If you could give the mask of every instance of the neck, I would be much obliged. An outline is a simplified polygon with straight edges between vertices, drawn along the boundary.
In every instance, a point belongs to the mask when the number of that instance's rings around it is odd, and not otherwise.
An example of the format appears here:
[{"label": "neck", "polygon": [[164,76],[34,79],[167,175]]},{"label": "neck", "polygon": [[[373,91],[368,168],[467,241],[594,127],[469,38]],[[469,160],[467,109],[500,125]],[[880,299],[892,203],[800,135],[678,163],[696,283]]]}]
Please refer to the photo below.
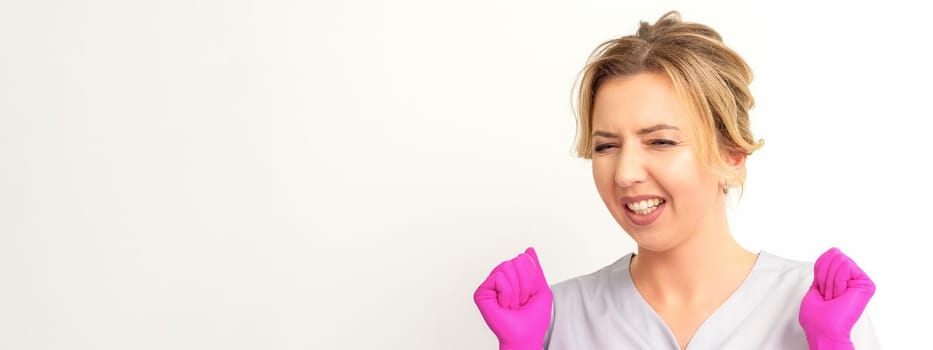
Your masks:
[{"label": "neck", "polygon": [[692,234],[690,239],[671,249],[660,251],[650,251],[639,247],[637,255],[633,257],[630,266],[632,278],[640,292],[663,303],[681,304],[701,301],[717,293],[721,293],[722,286],[735,286],[742,282],[756,262],[757,255],[741,247],[733,238],[723,215],[722,222],[715,225],[705,225],[708,229]]}]

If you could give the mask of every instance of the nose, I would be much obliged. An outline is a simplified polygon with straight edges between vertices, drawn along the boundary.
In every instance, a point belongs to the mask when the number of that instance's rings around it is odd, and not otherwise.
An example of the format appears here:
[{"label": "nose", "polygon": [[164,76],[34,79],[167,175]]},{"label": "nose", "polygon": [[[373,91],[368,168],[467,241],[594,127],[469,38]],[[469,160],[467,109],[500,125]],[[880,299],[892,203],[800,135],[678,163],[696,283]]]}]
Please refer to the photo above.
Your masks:
[{"label": "nose", "polygon": [[620,151],[616,160],[615,177],[615,181],[620,187],[627,188],[631,187],[639,183],[645,182],[647,175],[644,162],[645,158],[643,152],[636,146],[623,147]]}]

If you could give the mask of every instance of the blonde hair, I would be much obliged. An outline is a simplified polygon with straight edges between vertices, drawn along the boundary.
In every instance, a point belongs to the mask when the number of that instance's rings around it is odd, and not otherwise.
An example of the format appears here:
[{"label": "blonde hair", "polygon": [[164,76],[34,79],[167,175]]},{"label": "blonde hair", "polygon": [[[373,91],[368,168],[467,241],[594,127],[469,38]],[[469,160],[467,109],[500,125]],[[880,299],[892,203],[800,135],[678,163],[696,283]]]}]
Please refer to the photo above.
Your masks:
[{"label": "blonde hair", "polygon": [[653,24],[642,21],[636,34],[610,40],[599,45],[591,54],[581,74],[577,98],[577,156],[591,160],[593,155],[592,132],[592,111],[596,93],[602,83],[613,78],[644,72],[664,73],[672,80],[675,90],[696,115],[696,152],[707,168],[725,179],[728,187],[743,188],[746,175],[745,166],[734,172],[719,155],[722,151],[743,153],[749,155],[763,146],[763,140],[755,141],[750,130],[748,112],[755,104],[748,87],[752,77],[751,69],[738,54],[723,44],[721,36],[713,29],[705,25],[681,21],[679,12],[672,11],[665,14]]}]

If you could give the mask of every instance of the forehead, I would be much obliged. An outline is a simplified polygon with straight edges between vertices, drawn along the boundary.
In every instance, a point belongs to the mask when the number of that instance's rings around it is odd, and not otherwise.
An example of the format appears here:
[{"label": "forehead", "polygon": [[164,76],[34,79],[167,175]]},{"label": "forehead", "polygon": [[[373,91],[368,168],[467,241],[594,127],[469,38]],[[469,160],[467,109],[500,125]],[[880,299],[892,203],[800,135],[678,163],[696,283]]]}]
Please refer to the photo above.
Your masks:
[{"label": "forehead", "polygon": [[595,129],[633,130],[656,124],[669,124],[684,130],[692,125],[687,106],[679,97],[670,78],[662,73],[644,73],[610,79],[601,85],[596,94],[593,109],[593,125]]}]

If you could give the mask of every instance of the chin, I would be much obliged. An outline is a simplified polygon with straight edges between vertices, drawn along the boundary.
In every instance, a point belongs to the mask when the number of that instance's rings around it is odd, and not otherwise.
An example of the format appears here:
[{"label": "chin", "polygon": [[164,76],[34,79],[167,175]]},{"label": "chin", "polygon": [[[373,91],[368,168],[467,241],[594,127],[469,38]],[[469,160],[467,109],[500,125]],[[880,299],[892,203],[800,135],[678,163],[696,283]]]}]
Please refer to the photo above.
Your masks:
[{"label": "chin", "polygon": [[634,240],[639,249],[654,252],[662,252],[673,249],[682,242],[675,237],[671,235],[671,229],[665,229],[657,222],[650,226],[639,227],[632,224],[624,217],[625,213],[613,213],[617,222],[630,238]]},{"label": "chin", "polygon": [[673,237],[657,233],[652,230],[631,231],[627,228],[623,228],[635,242],[639,250],[654,252],[664,252],[673,249],[678,246],[681,242],[677,240]]}]

